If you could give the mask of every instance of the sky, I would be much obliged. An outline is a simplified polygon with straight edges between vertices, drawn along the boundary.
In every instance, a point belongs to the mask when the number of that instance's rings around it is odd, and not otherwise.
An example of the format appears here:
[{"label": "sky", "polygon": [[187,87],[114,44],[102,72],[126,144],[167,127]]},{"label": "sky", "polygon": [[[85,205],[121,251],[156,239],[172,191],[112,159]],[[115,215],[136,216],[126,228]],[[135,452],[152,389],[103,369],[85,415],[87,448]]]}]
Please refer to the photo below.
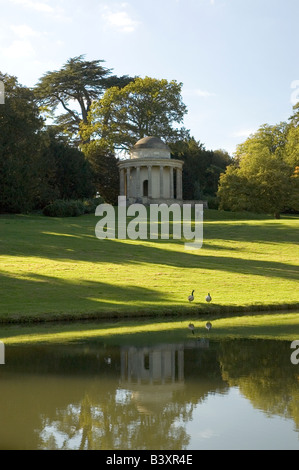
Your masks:
[{"label": "sky", "polygon": [[17,77],[20,84],[31,87],[47,72],[60,69],[69,58],[85,54],[86,60],[104,60],[102,65],[112,70],[113,74],[172,80],[182,83],[182,98],[188,110],[183,123],[192,136],[209,150],[224,149],[232,155],[238,145],[265,123],[273,125],[286,120],[292,115],[295,102],[299,100],[299,0],[129,0],[124,2],[111,0],[0,0],[0,71]]}]

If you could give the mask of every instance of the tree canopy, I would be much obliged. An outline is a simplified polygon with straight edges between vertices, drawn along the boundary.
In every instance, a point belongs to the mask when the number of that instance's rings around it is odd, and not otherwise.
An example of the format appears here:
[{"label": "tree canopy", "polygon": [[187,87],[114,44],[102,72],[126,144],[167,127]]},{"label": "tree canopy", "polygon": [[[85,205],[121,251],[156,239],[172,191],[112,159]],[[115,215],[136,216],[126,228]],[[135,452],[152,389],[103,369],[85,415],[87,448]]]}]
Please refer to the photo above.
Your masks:
[{"label": "tree canopy", "polygon": [[42,208],[47,204],[58,198],[87,198],[93,196],[95,192],[92,169],[82,152],[70,145],[67,139],[57,135],[57,129],[45,128],[32,90],[20,84],[16,77],[0,74],[0,79],[5,85],[5,105],[0,105],[0,212],[20,213]]},{"label": "tree canopy", "polygon": [[40,142],[38,133],[42,127],[43,123],[39,115],[39,110],[34,101],[33,92],[28,88],[20,85],[16,77],[0,73],[0,79],[5,85],[5,105],[0,105],[0,212],[17,212],[30,210],[38,192],[39,178],[37,168],[38,154],[40,146]]},{"label": "tree canopy", "polygon": [[299,179],[296,175],[294,164],[289,160],[286,152],[289,132],[289,125],[284,122],[274,126],[264,125],[254,134],[249,137],[244,143],[238,146],[233,164],[227,168],[226,172],[220,176],[220,182],[218,192],[218,196],[220,200],[220,208],[231,210],[246,210],[257,212],[273,213],[277,218],[284,210],[299,210]]},{"label": "tree canopy", "polygon": [[173,159],[174,158],[184,160],[183,171],[183,198],[187,200],[197,200],[215,197],[217,191],[220,174],[224,172],[226,168],[231,162],[231,158],[228,153],[222,150],[206,150],[203,144],[193,137],[188,139],[170,144]]},{"label": "tree canopy", "polygon": [[56,200],[54,199],[84,199],[91,198],[95,195],[96,191],[94,183],[94,176],[92,168],[82,151],[77,148],[70,146],[67,140],[58,134],[56,127],[50,127],[43,132],[42,139],[43,144],[41,148],[39,170],[42,183],[38,201],[41,208],[47,204]]},{"label": "tree canopy", "polygon": [[299,166],[299,124],[297,125],[291,124],[288,129],[287,138],[285,149],[285,159],[290,166],[294,168]]},{"label": "tree canopy", "polygon": [[55,121],[62,131],[68,134],[69,137],[78,139],[78,135],[81,121],[87,122],[87,117],[93,100],[100,98],[106,89],[112,86],[124,86],[132,79],[127,76],[118,77],[111,75],[112,71],[102,65],[103,60],[84,60],[84,55],[80,55],[69,59],[60,70],[54,71],[48,71],[39,81],[34,89],[35,95],[38,102],[42,107],[41,109],[50,111],[53,117],[59,106],[64,112],[56,117]]},{"label": "tree canopy", "polygon": [[[5,103],[0,89],[0,211],[22,212],[41,207],[55,199],[82,198],[88,197],[99,191],[107,203],[116,203],[119,180],[116,152],[120,150],[127,151],[140,139],[146,136],[161,137],[171,148],[172,158],[183,159],[183,199],[209,199],[215,202],[217,195],[221,209],[274,213],[278,217],[282,211],[299,211],[299,102],[294,107],[294,112],[288,123],[284,122],[274,125],[263,125],[243,143],[239,145],[233,159],[223,150],[206,150],[203,144],[190,135],[183,125],[187,109],[181,97],[182,83],[172,80],[111,75],[113,69],[105,68],[103,60],[86,60],[84,54],[69,59],[59,70],[47,72],[32,89],[19,84],[17,78],[0,73],[0,81],[5,87]],[[55,124],[48,125],[45,118],[49,112]]]},{"label": "tree canopy", "polygon": [[140,139],[146,136],[157,136],[163,138],[166,142],[174,141],[189,134],[185,129],[173,127],[177,124],[181,124],[187,109],[182,100],[181,93],[182,84],[175,81],[160,80],[148,77],[143,78],[137,78],[123,88],[115,87],[109,88],[100,100],[93,102],[89,115],[88,124],[84,130],[86,136],[101,140],[103,145],[113,150],[117,149],[126,150],[130,148]]},{"label": "tree canopy", "polygon": [[84,148],[86,158],[92,169],[94,186],[96,190],[105,201],[107,204],[117,205],[119,192],[119,170],[117,165],[118,161],[114,153],[94,143],[89,145]]}]

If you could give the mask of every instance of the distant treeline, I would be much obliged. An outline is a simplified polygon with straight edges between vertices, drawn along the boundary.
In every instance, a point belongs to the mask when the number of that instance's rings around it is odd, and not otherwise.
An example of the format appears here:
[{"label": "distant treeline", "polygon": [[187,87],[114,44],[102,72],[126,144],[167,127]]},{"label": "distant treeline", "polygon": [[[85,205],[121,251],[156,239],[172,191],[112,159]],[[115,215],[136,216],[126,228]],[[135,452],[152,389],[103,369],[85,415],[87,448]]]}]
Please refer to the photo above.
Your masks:
[{"label": "distant treeline", "polygon": [[[87,62],[82,55],[68,60],[60,70],[46,73],[32,89],[21,85],[16,77],[0,73],[0,82],[5,93],[5,98],[0,105],[0,213],[19,213],[39,210],[53,216],[56,207],[58,213],[70,212],[74,215],[90,210],[94,203],[86,203],[99,194],[104,201],[116,205],[119,192],[118,156],[120,151],[128,151],[136,141],[145,136],[156,136],[161,138],[169,145],[173,158],[183,160],[183,198],[187,200],[208,199],[209,207],[227,210],[245,210],[272,213],[277,216],[284,211],[295,212],[299,210],[299,117],[297,105],[289,122],[273,126],[265,125],[238,147],[234,158],[223,150],[208,150],[181,125],[187,110],[181,98],[182,83],[145,77],[113,76],[110,70],[103,67],[101,60]],[[74,201],[85,201],[85,206],[78,202],[74,210]],[[68,205],[60,201],[72,201]]]}]

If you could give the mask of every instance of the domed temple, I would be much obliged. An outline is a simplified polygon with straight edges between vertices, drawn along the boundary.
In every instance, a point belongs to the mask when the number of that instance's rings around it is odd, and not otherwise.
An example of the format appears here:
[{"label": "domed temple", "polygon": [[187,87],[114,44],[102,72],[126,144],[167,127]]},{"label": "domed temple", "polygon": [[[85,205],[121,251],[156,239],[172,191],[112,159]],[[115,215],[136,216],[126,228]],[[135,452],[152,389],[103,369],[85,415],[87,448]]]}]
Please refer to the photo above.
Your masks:
[{"label": "domed temple", "polygon": [[175,202],[182,203],[182,172],[183,162],[175,159],[171,159],[171,153],[169,148],[160,138],[149,136],[141,139],[132,147],[130,154],[130,159],[119,161],[118,165],[120,173],[120,196],[126,196],[127,203],[131,204],[137,202],[145,204],[166,202],[168,204]]}]

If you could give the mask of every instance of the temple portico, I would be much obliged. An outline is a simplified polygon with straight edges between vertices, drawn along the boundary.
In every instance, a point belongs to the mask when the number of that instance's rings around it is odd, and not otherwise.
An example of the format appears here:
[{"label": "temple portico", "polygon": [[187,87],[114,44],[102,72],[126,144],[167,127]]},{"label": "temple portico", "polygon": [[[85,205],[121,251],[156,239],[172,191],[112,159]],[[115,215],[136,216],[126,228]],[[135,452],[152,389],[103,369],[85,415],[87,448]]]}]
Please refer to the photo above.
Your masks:
[{"label": "temple portico", "polygon": [[130,158],[119,162],[120,180],[120,195],[126,197],[128,203],[132,203],[139,202],[144,204],[148,204],[157,200],[161,202],[182,201],[182,172],[183,162],[180,160],[171,159],[170,150],[167,145],[163,143],[161,139],[154,137],[145,137],[137,142],[131,151]]}]

